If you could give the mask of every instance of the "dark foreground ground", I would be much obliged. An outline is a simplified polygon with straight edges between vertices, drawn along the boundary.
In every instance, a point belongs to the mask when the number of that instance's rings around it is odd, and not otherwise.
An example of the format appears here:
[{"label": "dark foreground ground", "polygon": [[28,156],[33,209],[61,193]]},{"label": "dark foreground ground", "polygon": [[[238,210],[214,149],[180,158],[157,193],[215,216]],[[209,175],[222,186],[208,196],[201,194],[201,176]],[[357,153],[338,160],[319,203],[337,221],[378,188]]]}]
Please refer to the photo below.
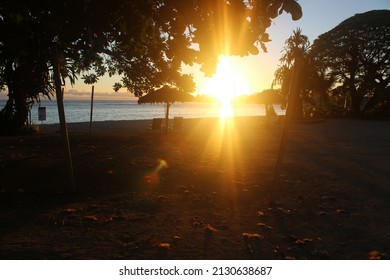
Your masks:
[{"label": "dark foreground ground", "polygon": [[274,204],[268,204],[281,130],[281,126],[263,127],[258,118],[245,118],[233,123],[220,124],[217,120],[187,120],[184,131],[167,134],[149,133],[134,122],[113,122],[95,124],[93,137],[85,133],[85,126],[69,126],[77,192],[73,194],[68,193],[61,136],[51,126],[43,127],[40,136],[0,137],[0,259],[336,259],[390,259],[390,123],[348,120],[329,120],[313,124],[293,124]]}]

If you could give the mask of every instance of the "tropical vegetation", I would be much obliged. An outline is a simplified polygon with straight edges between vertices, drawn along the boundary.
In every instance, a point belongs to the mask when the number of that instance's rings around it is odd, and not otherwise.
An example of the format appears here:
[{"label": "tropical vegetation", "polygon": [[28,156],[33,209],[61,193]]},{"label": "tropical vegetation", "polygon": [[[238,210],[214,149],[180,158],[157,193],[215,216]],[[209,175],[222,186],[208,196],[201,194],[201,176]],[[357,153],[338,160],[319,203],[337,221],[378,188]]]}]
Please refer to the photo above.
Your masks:
[{"label": "tropical vegetation", "polygon": [[302,64],[299,81],[299,95],[297,109],[297,118],[308,118],[329,116],[378,117],[390,117],[390,10],[378,10],[356,15],[344,21],[331,30],[321,35],[311,45],[308,39],[300,29],[295,30],[287,41],[281,58],[279,67],[275,74],[275,84],[281,84],[281,94],[287,96],[289,89],[295,59],[299,56]]},{"label": "tropical vegetation", "polygon": [[[295,21],[302,16],[301,6],[294,0],[228,0],[191,0],[187,1],[171,0],[103,0],[99,1],[77,0],[56,1],[52,0],[3,0],[0,5],[0,86],[7,89],[9,100],[0,114],[1,129],[17,129],[23,127],[26,122],[30,104],[38,102],[42,96],[50,98],[56,92],[57,100],[61,99],[60,84],[67,82],[74,83],[79,75],[96,75],[96,79],[105,74],[111,75],[118,74],[122,76],[121,82],[114,85],[115,90],[123,86],[138,97],[164,85],[181,87],[183,76],[180,71],[182,64],[201,64],[201,70],[210,75],[215,71],[218,55],[239,55],[258,54],[258,48],[266,49],[265,43],[271,40],[266,30],[271,24],[272,20],[284,11],[290,13]],[[236,37],[240,36],[239,45]]]}]

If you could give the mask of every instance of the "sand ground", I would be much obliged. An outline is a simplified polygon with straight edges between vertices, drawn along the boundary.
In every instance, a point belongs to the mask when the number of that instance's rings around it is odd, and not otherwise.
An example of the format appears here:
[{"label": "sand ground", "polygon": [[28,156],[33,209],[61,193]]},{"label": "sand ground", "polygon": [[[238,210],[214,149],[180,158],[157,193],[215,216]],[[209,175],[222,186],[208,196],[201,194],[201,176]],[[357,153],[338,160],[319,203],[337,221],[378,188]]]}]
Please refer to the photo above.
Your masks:
[{"label": "sand ground", "polygon": [[390,121],[332,120],[311,124],[296,123],[291,127],[279,185],[275,190],[276,198],[275,203],[269,204],[276,158],[282,125],[263,126],[260,116],[222,123],[216,119],[198,119],[186,120],[183,132],[153,133],[145,130],[150,121],[97,122],[93,124],[93,135],[89,136],[89,124],[69,124],[69,129],[77,193],[68,193],[62,141],[57,125],[41,126],[41,136],[0,137],[0,259],[370,259],[389,259],[390,253]]}]

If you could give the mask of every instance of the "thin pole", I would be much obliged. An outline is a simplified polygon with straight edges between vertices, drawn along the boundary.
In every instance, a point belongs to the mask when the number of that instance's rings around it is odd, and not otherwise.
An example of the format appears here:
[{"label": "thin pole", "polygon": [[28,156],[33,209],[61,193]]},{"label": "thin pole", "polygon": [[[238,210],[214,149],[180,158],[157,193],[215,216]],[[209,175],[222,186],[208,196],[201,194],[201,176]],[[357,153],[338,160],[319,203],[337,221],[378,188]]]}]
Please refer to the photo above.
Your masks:
[{"label": "thin pole", "polygon": [[92,85],[91,101],[90,117],[90,122],[89,131],[90,137],[92,134],[92,124],[93,114],[93,110],[94,94],[94,85]]},{"label": "thin pole", "polygon": [[165,133],[168,133],[169,117],[169,114],[170,104],[168,101],[166,104],[166,109],[165,124]]},{"label": "thin pole", "polygon": [[288,140],[288,133],[290,126],[292,116],[295,110],[297,98],[299,93],[299,79],[301,63],[301,59],[298,55],[295,59],[295,61],[292,75],[292,79],[290,83],[289,93],[287,106],[283,125],[278,154],[274,172],[273,181],[270,199],[270,203],[274,203],[277,190],[279,187],[281,169],[285,151],[286,144]]},{"label": "thin pole", "polygon": [[71,153],[69,140],[67,127],[66,123],[64,105],[63,100],[64,90],[61,86],[61,78],[59,68],[58,59],[58,55],[56,51],[53,60],[53,66],[54,78],[55,82],[56,96],[58,111],[62,136],[64,144],[64,150],[66,162],[66,166],[68,175],[70,191],[73,192],[76,190],[75,183],[73,168]]}]

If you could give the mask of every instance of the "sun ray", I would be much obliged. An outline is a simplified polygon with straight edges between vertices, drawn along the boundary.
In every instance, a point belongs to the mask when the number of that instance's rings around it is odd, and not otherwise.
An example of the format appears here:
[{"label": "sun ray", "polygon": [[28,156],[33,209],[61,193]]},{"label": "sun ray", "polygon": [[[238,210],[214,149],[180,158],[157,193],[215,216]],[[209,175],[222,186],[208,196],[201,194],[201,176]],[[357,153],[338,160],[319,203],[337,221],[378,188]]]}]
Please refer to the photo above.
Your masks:
[{"label": "sun ray", "polygon": [[231,57],[222,56],[219,58],[219,62],[217,66],[217,70],[214,76],[208,80],[207,85],[205,89],[205,93],[214,96],[220,103],[220,116],[224,118],[233,116],[234,114],[233,104],[234,100],[237,96],[245,94],[250,92],[249,84],[243,73],[237,70]]}]

